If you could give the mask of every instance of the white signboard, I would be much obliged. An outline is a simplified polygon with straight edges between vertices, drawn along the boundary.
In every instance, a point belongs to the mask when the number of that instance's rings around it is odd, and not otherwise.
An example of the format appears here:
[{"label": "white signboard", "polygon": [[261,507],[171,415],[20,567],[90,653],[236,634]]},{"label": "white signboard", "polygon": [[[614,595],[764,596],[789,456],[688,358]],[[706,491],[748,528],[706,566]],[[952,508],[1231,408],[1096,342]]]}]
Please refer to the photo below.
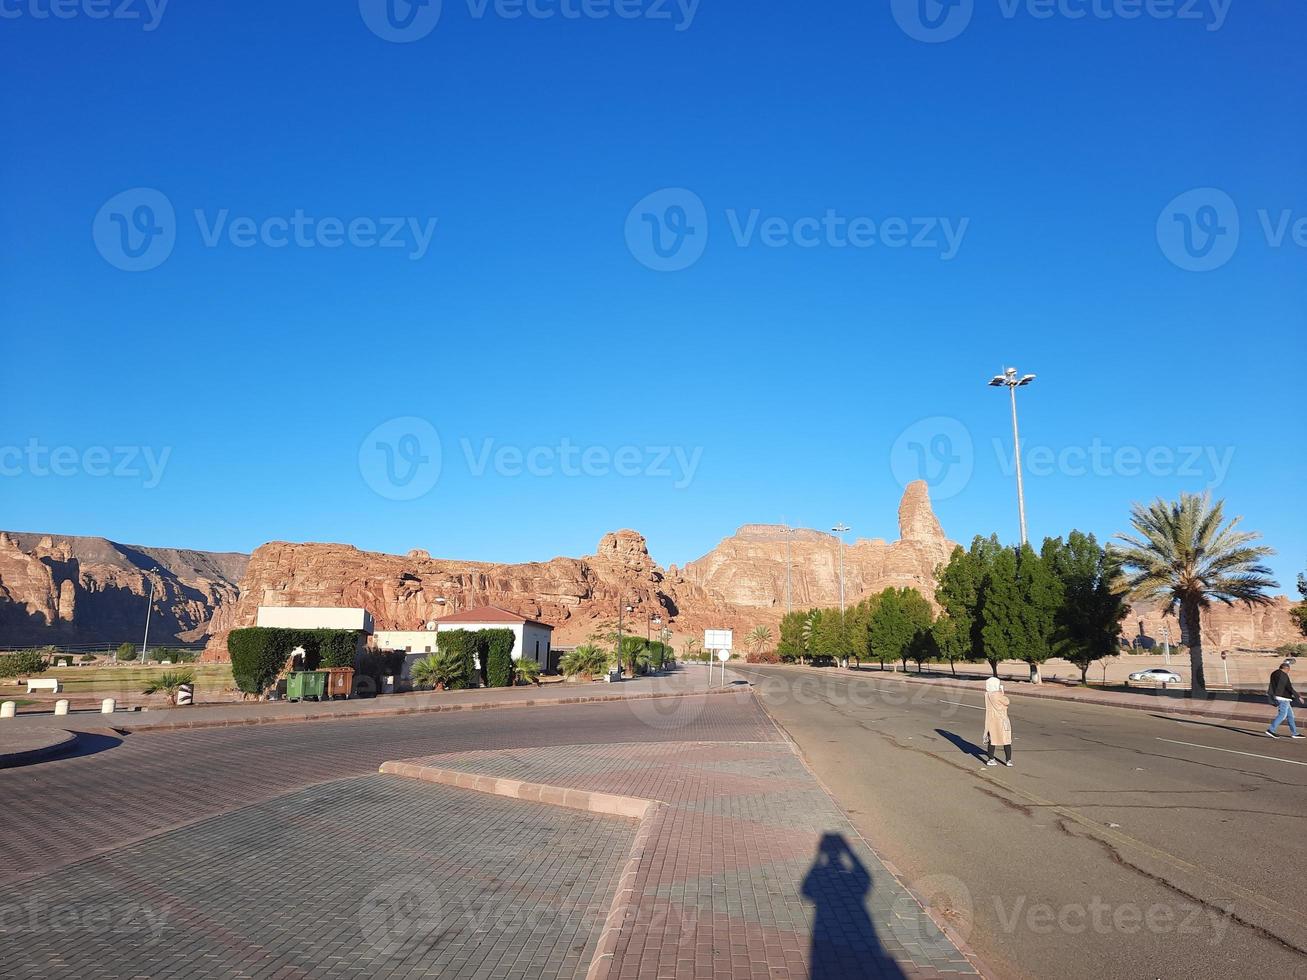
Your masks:
[{"label": "white signboard", "polygon": [[705,630],[704,650],[731,650],[733,645],[733,630]]},{"label": "white signboard", "polygon": [[730,651],[723,649],[718,651],[717,656],[719,660],[724,663],[729,660],[731,656]]}]

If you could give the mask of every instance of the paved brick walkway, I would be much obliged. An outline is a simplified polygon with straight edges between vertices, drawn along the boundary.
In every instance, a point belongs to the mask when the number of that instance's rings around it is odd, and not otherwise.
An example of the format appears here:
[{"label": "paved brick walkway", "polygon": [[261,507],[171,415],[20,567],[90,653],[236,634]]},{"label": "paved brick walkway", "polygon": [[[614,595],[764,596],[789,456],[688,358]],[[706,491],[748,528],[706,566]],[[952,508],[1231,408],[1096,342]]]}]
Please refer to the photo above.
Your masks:
[{"label": "paved brick walkway", "polygon": [[636,742],[675,739],[760,741],[780,737],[750,692],[732,695],[490,711],[129,735],[124,738],[83,735],[80,751],[111,745],[97,754],[60,758],[0,773],[0,884],[34,872],[34,861],[45,866],[74,860],[133,839],[313,784],[344,777],[376,773],[382,762],[391,759],[472,748]]},{"label": "paved brick walkway", "polygon": [[632,978],[814,977],[929,977],[976,972],[865,844],[787,743],[717,743],[575,746],[563,752],[548,748],[445,754],[408,761],[443,769],[662,801],[648,819],[648,845],[637,855],[629,890],[617,898],[619,924],[602,948],[605,955],[592,976]]},{"label": "paved brick walkway", "polygon": [[7,889],[0,903],[0,970],[4,976],[39,978],[146,977],[313,977],[572,978],[585,975],[636,829],[635,822],[376,775],[306,789],[79,863],[72,868]]}]

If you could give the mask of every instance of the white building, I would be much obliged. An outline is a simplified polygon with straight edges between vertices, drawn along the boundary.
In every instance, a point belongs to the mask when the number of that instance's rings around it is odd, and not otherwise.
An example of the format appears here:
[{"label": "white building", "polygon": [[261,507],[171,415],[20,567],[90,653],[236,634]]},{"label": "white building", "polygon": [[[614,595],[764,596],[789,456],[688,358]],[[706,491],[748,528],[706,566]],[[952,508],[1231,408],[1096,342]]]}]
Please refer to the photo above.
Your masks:
[{"label": "white building", "polygon": [[259,606],[257,612],[256,626],[268,628],[310,629],[324,629],[357,631],[367,636],[374,634],[374,621],[370,613],[361,608],[329,607],[277,607]]},{"label": "white building", "polygon": [[415,655],[435,652],[438,633],[453,630],[477,631],[491,629],[507,629],[513,632],[515,640],[511,658],[518,660],[524,656],[535,661],[544,669],[548,669],[553,626],[495,606],[486,605],[447,616],[434,622],[435,630],[401,631],[380,631],[374,634],[373,645],[382,650],[402,651]]}]

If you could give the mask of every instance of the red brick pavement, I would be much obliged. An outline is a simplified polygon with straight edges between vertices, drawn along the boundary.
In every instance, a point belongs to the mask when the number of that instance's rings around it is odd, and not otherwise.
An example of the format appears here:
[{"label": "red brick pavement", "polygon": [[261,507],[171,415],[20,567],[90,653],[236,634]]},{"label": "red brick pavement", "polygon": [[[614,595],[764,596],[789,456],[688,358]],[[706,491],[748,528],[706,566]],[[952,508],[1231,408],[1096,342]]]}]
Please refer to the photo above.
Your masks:
[{"label": "red brick pavement", "polygon": [[589,976],[603,978],[834,977],[926,977],[976,972],[866,845],[787,743],[698,743],[601,745],[445,754],[413,759],[407,763],[570,789],[620,794],[659,802],[645,822]]}]

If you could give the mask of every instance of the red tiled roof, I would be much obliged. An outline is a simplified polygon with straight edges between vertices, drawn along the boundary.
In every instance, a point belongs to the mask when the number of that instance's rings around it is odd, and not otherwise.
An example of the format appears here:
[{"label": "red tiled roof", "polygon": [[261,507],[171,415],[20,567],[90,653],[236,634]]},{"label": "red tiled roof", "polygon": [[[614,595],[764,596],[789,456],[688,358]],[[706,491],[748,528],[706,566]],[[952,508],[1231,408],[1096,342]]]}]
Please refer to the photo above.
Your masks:
[{"label": "red tiled roof", "polygon": [[486,605],[452,614],[437,620],[439,625],[452,624],[477,624],[491,623],[534,624],[553,630],[551,625],[493,605]]}]

